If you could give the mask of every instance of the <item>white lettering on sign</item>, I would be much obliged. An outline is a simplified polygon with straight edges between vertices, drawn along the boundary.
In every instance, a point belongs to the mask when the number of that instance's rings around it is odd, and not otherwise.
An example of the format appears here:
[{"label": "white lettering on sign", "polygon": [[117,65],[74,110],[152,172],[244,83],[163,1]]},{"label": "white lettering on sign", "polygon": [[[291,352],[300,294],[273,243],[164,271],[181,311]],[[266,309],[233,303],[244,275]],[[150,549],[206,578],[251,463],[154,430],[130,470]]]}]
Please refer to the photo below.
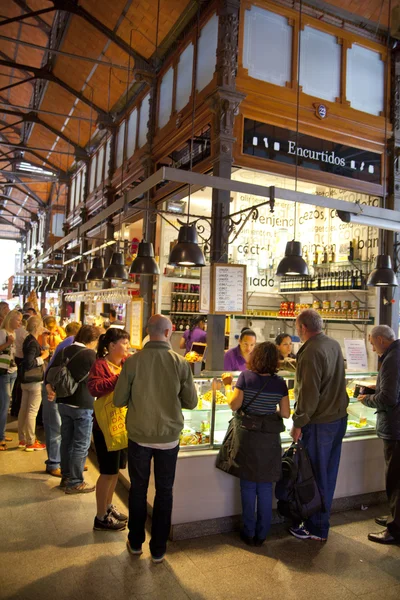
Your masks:
[{"label": "white lettering on sign", "polygon": [[[321,151],[317,151],[297,146],[295,141],[288,141],[289,146],[287,152],[287,154],[300,156],[312,160],[319,161],[343,167],[346,167],[346,159],[336,156],[335,152]],[[280,142],[274,142],[273,146],[275,151],[280,151],[282,150]],[[253,136],[253,145],[258,146],[258,136]],[[368,165],[368,173],[373,173],[374,169],[373,165]],[[263,138],[265,147],[268,148],[269,146],[268,138]],[[365,162],[362,162],[359,168],[361,172],[365,167]],[[355,161],[351,161],[350,168],[355,169]]]}]

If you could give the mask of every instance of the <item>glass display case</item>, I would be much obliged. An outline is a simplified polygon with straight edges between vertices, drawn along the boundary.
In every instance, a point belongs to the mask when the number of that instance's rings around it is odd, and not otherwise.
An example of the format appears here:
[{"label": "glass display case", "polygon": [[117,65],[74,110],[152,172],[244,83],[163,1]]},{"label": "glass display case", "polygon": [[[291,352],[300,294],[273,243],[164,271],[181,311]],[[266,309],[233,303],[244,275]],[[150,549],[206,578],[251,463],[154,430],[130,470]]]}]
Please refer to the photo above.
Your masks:
[{"label": "glass display case", "polygon": [[[198,396],[198,404],[195,410],[183,410],[184,422],[184,428],[180,437],[180,444],[181,450],[203,450],[219,448],[223,440],[230,420],[233,414],[227,403],[225,392],[220,373],[203,372],[200,376],[194,378]],[[374,387],[377,372],[347,372],[346,377],[346,386],[350,401],[348,412],[349,416],[346,437],[350,437],[368,434],[374,434],[376,422],[375,410],[363,406],[354,396],[356,389],[361,386]],[[294,373],[280,372],[280,374],[288,384],[291,412],[294,408],[294,391],[293,387]],[[289,434],[292,424],[292,418],[284,419],[285,431],[280,435],[283,443],[292,441]],[[233,382],[233,386],[240,374],[235,373]]]}]

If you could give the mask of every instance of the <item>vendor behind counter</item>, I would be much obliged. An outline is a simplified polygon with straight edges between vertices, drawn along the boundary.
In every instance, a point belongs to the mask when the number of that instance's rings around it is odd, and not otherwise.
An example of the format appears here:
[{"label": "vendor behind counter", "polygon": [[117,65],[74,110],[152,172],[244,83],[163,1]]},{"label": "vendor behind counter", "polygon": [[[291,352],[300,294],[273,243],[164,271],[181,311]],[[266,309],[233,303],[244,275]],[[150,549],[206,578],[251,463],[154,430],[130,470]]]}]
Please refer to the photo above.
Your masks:
[{"label": "vendor behind counter", "polygon": [[286,333],[281,333],[276,337],[275,342],[278,351],[279,367],[280,370],[291,371],[295,371],[296,367],[296,360],[295,356],[292,352],[293,345],[291,336]]},{"label": "vendor behind counter", "polygon": [[201,315],[194,318],[191,323],[190,328],[184,332],[182,337],[180,341],[180,349],[185,349],[185,353],[191,352],[192,344],[200,343],[203,344],[207,343],[206,324],[206,317]]},{"label": "vendor behind counter", "polygon": [[250,357],[250,356],[256,345],[256,335],[254,331],[247,328],[242,328],[238,346],[227,351],[224,357],[224,370],[229,372],[234,371],[243,371],[247,369],[247,363]]}]

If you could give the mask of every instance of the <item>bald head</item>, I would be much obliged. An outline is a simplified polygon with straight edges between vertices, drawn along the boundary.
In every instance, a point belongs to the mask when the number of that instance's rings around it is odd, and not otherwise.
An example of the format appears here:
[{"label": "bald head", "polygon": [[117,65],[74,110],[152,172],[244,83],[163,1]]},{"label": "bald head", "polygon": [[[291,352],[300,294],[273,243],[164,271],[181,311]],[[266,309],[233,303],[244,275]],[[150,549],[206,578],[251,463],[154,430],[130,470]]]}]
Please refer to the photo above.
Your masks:
[{"label": "bald head", "polygon": [[147,326],[147,330],[150,337],[150,341],[169,341],[172,331],[172,324],[169,318],[160,314],[156,314],[151,317],[148,322]]}]

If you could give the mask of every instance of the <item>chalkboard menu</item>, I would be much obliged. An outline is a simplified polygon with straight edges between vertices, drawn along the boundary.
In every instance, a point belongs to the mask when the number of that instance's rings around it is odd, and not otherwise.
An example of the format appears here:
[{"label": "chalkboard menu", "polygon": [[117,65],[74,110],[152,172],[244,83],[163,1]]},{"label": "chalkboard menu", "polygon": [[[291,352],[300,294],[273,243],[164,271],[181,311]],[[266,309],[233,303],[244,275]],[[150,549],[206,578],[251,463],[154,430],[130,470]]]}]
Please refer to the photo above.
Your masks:
[{"label": "chalkboard menu", "polygon": [[246,265],[222,264],[215,264],[210,267],[203,268],[201,274],[200,297],[200,311],[210,314],[245,314],[246,306]]}]

